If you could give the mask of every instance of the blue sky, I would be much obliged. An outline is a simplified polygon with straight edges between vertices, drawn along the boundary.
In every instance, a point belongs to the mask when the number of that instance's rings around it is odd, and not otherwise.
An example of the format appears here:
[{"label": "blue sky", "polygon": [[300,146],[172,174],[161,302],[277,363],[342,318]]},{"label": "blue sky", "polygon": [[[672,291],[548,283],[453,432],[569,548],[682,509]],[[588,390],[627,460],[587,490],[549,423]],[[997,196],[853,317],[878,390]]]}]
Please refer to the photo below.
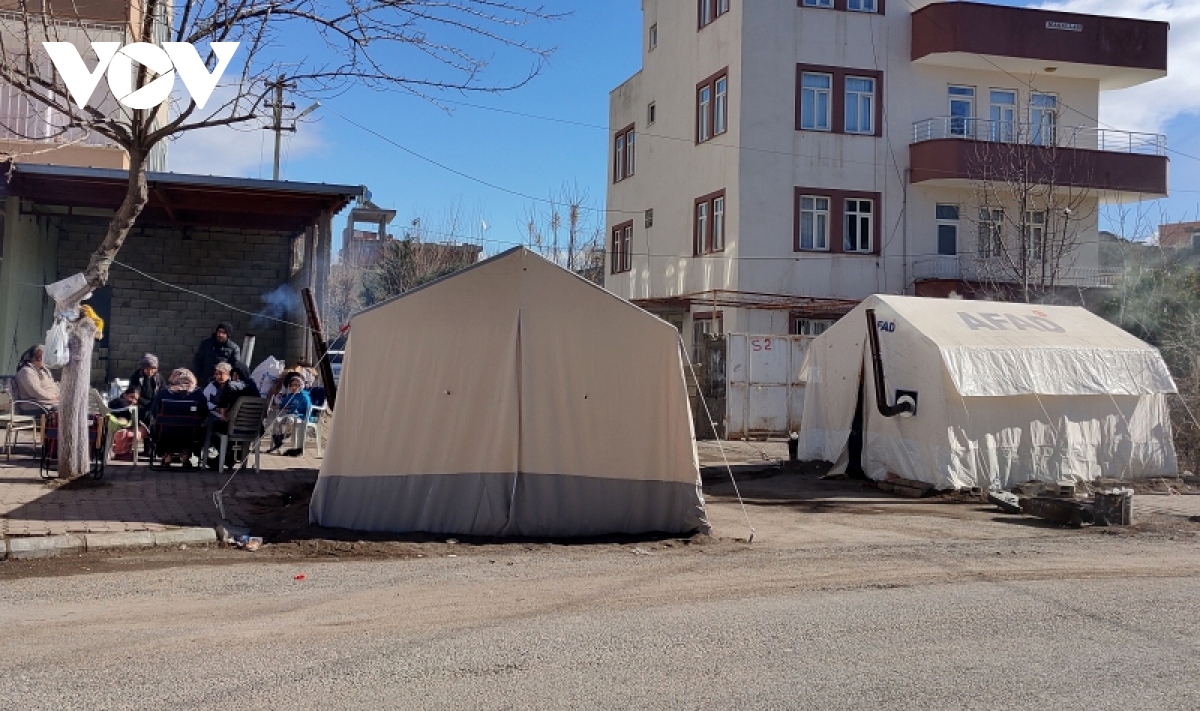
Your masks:
[{"label": "blue sky", "polygon": [[[603,209],[608,163],[608,92],[641,67],[641,0],[549,0],[550,10],[571,10],[571,16],[557,22],[532,28],[525,36],[534,44],[559,48],[540,74],[527,86],[503,95],[446,95],[445,110],[419,98],[399,94],[355,91],[323,103],[296,136],[285,139],[283,177],[290,180],[368,185],[378,205],[398,210],[394,234],[415,217],[437,231],[450,231],[476,242],[482,238],[486,253],[494,253],[523,240],[522,226],[531,209],[546,209],[535,201],[559,194],[566,185],[586,193],[591,207]],[[998,4],[1061,7],[1074,10],[1169,20],[1172,24],[1170,77],[1103,101],[1100,121],[1120,129],[1166,132],[1171,149],[1171,199],[1141,207],[1145,224],[1200,217],[1200,49],[1200,3],[1193,0],[1068,0],[1040,3],[999,0]],[[270,132],[259,130],[237,132],[214,129],[201,132],[171,146],[171,170],[270,178],[272,156]],[[344,115],[414,152],[482,182],[477,182],[426,162],[345,121]],[[525,67],[496,65],[493,77],[500,81]],[[340,219],[334,233],[340,237]]]}]

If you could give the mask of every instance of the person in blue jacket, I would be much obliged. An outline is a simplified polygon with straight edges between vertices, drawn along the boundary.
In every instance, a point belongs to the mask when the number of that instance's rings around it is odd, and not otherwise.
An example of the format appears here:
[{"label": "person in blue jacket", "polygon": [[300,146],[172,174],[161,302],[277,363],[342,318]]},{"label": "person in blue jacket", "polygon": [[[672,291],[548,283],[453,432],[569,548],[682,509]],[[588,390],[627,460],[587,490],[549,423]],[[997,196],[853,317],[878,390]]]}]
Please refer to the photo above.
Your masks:
[{"label": "person in blue jacket", "polygon": [[[268,452],[273,452],[282,446],[287,432],[293,432],[293,442],[298,445],[308,412],[312,405],[310,395],[303,389],[304,381],[301,375],[293,372],[286,376],[283,392],[276,396],[276,406],[278,411],[273,423],[272,445]],[[303,451],[297,446],[283,452],[287,456],[301,456]]]}]

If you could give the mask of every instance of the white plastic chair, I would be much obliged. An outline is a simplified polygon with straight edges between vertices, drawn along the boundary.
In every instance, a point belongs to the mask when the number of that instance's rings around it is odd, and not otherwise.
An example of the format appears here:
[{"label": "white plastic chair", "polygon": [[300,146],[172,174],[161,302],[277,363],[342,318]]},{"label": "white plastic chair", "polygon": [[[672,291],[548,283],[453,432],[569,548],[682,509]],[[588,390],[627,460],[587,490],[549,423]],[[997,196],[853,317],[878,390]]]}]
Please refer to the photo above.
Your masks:
[{"label": "white plastic chair", "polygon": [[323,446],[321,432],[321,424],[322,418],[328,410],[326,403],[319,405],[310,405],[307,411],[297,446],[302,452],[305,448],[310,430],[315,441],[316,452],[318,457],[323,457]]},{"label": "white plastic chair", "polygon": [[3,426],[5,432],[4,445],[7,461],[11,461],[11,452],[21,432],[30,432],[35,446],[40,442],[38,419],[33,416],[15,414],[12,396],[7,392],[0,389],[0,426]]}]

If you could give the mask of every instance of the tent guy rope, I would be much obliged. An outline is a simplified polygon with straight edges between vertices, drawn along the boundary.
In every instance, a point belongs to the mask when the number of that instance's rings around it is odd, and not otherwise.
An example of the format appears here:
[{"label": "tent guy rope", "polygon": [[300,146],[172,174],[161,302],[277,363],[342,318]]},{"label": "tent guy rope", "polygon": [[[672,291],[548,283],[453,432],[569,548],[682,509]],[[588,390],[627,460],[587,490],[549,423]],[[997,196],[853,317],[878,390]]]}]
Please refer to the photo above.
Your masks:
[{"label": "tent guy rope", "polygon": [[[744,501],[728,460],[726,451],[723,446],[721,438],[717,436],[716,441],[721,454],[723,462],[735,492],[749,531],[748,542],[753,543],[756,530],[751,524]],[[697,395],[703,406],[707,419],[715,434],[716,426],[703,394],[694,366],[680,332],[678,336],[681,352],[687,360],[688,366],[697,389]]]}]

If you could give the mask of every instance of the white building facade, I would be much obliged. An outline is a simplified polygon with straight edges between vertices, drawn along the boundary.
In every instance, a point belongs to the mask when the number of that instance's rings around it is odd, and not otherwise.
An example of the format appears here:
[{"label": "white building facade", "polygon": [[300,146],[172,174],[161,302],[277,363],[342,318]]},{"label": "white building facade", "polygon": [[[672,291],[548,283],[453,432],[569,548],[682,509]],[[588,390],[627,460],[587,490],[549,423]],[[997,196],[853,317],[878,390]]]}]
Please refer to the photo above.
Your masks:
[{"label": "white building facade", "polygon": [[1109,128],[1097,122],[1100,91],[1127,87],[1166,76],[1167,24],[960,2],[858,0],[643,0],[643,69],[611,93],[606,288],[675,322],[690,340],[709,332],[815,334],[871,293],[977,296],[986,286],[1101,287],[1107,277],[1097,268],[1099,205],[1164,196],[1168,188],[1164,137]]}]

